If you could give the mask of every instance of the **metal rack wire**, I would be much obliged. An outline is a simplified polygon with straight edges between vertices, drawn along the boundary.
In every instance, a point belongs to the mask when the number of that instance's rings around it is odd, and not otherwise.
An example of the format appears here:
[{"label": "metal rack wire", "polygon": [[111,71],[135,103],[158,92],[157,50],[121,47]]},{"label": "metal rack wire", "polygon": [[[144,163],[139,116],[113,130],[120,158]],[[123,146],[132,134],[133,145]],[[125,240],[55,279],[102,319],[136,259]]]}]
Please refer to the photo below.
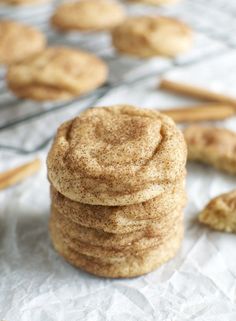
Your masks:
[{"label": "metal rack wire", "polygon": [[[189,23],[197,33],[195,48],[191,53],[172,60],[162,58],[156,59],[155,67],[152,72],[148,69],[149,61],[128,58],[117,55],[111,46],[109,37],[106,33],[94,34],[80,34],[76,33],[67,35],[62,35],[57,33],[50,28],[48,21],[55,4],[31,8],[22,11],[14,10],[13,11],[0,9],[0,20],[7,18],[20,20],[26,23],[34,25],[43,31],[46,35],[48,39],[49,45],[66,45],[78,47],[85,50],[88,50],[103,58],[109,66],[111,72],[108,82],[103,87],[96,90],[85,97],[81,97],[68,102],[58,103],[35,103],[31,101],[19,100],[10,93],[7,88],[4,79],[4,72],[3,68],[0,73],[0,134],[7,130],[16,130],[17,126],[23,125],[44,117],[49,114],[53,114],[71,106],[83,104],[83,108],[88,107],[96,102],[114,88],[121,86],[129,86],[153,76],[157,77],[174,68],[196,63],[214,56],[219,55],[236,46],[236,37],[233,31],[236,30],[236,23],[233,16],[236,11],[236,3],[230,2],[223,0],[210,0],[206,2],[202,0],[185,0],[176,6],[159,8],[145,7],[138,5],[128,7],[129,14],[150,13],[164,14],[177,17]],[[11,146],[6,142],[0,143],[0,150],[7,150],[25,154],[34,153],[45,147],[52,137],[52,135],[45,137],[43,141],[30,148],[23,146]],[[114,72],[114,70],[119,70],[119,72]]]}]

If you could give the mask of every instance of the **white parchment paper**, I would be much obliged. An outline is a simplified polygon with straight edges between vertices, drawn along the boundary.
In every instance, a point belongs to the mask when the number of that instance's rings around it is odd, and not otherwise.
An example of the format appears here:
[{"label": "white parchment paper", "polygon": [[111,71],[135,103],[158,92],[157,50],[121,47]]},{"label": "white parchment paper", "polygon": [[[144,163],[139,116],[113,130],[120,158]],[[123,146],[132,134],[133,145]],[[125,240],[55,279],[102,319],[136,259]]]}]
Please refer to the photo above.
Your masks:
[{"label": "white parchment paper", "polygon": [[[45,164],[38,174],[13,188],[0,192],[0,319],[8,321],[115,321],[191,321],[236,321],[236,235],[213,232],[197,223],[197,214],[212,197],[236,187],[236,178],[219,172],[207,166],[196,164],[188,164],[187,189],[189,200],[185,213],[185,237],[182,247],[174,259],[153,273],[137,278],[125,280],[109,280],[95,277],[74,268],[65,262],[52,248],[48,233],[49,201],[49,187],[46,177]],[[232,52],[201,64],[175,71],[165,76],[223,90],[236,96],[236,52]],[[120,103],[127,103],[159,109],[172,106],[182,106],[193,101],[161,92],[156,89],[157,80],[155,76],[131,86],[119,86],[99,101],[99,106]],[[0,141],[7,141],[16,144],[20,141],[28,146],[40,135],[50,133],[58,124],[78,113],[83,106],[66,108],[56,114],[10,131],[0,134]],[[2,151],[0,155],[0,171],[24,162],[36,156],[32,155],[26,157]],[[222,126],[236,130],[236,119],[232,118],[223,122],[218,122],[217,126]],[[48,147],[38,154],[44,165]]]}]

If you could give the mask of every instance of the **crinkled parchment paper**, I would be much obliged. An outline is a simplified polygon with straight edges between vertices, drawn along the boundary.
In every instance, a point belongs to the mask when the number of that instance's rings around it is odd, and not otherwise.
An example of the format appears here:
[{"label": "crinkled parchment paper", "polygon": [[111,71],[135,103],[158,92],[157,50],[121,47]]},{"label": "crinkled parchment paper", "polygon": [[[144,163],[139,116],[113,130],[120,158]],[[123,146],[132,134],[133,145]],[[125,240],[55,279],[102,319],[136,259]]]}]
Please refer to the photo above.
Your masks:
[{"label": "crinkled parchment paper", "polygon": [[[189,200],[185,213],[185,224],[186,230],[184,242],[176,258],[156,271],[145,276],[128,280],[112,280],[97,278],[74,268],[65,262],[52,248],[48,233],[49,201],[49,187],[46,177],[45,164],[40,173],[13,188],[0,193],[0,319],[8,321],[119,321],[123,320],[128,321],[236,321],[236,235],[213,232],[197,223],[197,214],[212,197],[236,187],[236,177],[232,177],[200,164],[188,164],[187,188]],[[168,77],[228,92],[236,95],[236,53],[232,52],[201,64],[172,72]],[[163,109],[164,107],[189,105],[191,101],[156,90],[156,77],[130,86],[121,86],[113,90],[100,101],[99,106],[118,103],[131,103],[139,106]],[[0,141],[6,141],[14,145],[20,141],[28,146],[40,136],[52,133],[59,123],[78,113],[79,108],[71,107],[54,115],[0,134]],[[34,155],[25,157],[1,151],[0,160],[0,171],[30,160]],[[217,125],[236,130],[236,119],[232,118]],[[48,147],[37,155],[45,162]]]}]

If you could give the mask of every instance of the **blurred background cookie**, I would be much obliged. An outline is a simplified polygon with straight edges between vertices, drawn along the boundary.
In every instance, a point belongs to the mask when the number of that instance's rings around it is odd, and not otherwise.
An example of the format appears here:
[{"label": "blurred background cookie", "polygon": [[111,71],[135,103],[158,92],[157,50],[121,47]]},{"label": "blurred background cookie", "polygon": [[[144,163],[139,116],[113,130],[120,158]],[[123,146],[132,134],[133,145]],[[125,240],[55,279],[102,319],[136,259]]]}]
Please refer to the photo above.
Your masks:
[{"label": "blurred background cookie", "polygon": [[110,29],[122,23],[125,18],[125,12],[123,8],[119,3],[112,0],[83,0],[79,1],[76,1],[65,3],[59,6],[56,10],[54,14],[51,19],[51,24],[56,28],[60,30],[67,31],[71,30],[92,31],[96,30],[97,31]]},{"label": "blurred background cookie", "polygon": [[143,58],[146,58],[156,56],[168,56],[173,57],[186,52],[192,47],[192,31],[186,24],[176,19],[160,16],[138,16],[126,19],[124,23],[113,30],[112,35],[113,45],[119,52]]},{"label": "blurred background cookie", "polygon": [[19,97],[42,101],[49,100],[63,100],[84,94],[95,89],[104,83],[107,77],[107,67],[103,61],[90,53],[63,47],[55,47],[51,48],[48,48],[34,57],[23,62],[10,67],[7,74],[7,79],[8,87]]},{"label": "blurred background cookie", "polygon": [[127,0],[130,2],[137,3],[141,3],[155,5],[165,5],[174,4],[182,0]]},{"label": "blurred background cookie", "polygon": [[34,55],[43,50],[46,44],[46,40],[43,34],[39,31],[32,27],[23,24],[18,22],[8,20],[0,21],[0,64],[9,64],[18,62],[33,55]]},{"label": "blurred background cookie", "polygon": [[31,5],[38,4],[51,1],[52,0],[0,0],[0,4],[11,5],[21,6],[24,5]]},{"label": "blurred background cookie", "polygon": [[212,199],[201,212],[198,217],[200,222],[207,225],[211,228],[216,230],[223,231],[230,233],[236,233],[236,189],[227,193],[222,194]]},{"label": "blurred background cookie", "polygon": [[184,130],[184,134],[185,138],[188,148],[188,160],[201,162],[212,166],[218,169],[236,175],[236,133],[228,129],[221,128],[213,126],[203,126],[194,124],[189,126]]}]

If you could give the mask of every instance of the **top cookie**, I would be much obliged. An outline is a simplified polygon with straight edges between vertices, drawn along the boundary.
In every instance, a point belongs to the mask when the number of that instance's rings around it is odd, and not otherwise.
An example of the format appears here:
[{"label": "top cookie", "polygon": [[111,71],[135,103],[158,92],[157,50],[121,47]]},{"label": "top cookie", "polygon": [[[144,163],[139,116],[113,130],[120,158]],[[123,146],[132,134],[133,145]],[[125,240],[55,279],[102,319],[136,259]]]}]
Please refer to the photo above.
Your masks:
[{"label": "top cookie", "polygon": [[187,150],[183,136],[174,123],[170,118],[155,111],[141,109],[130,106],[120,106],[93,108],[86,111],[76,118],[61,125],[58,131],[52,147],[49,153],[47,162],[49,179],[54,187],[62,194],[70,199],[84,203],[98,205],[125,205],[143,202],[163,193],[168,183],[175,182],[184,176]]},{"label": "top cookie", "polygon": [[192,31],[187,25],[182,22],[172,18],[159,16],[160,17],[148,16],[138,16],[129,18],[121,25],[115,28],[112,33],[113,44],[118,51],[138,57],[145,58],[156,56],[165,56],[174,57],[189,50],[192,45]]},{"label": "top cookie", "polygon": [[123,21],[125,17],[125,13],[123,7],[119,4],[111,0],[80,0],[82,1],[71,2],[60,5],[56,10],[54,14],[51,19],[52,25],[58,29],[66,31],[67,30],[96,31],[110,29],[118,25]]},{"label": "top cookie", "polygon": [[106,81],[107,75],[107,67],[103,61],[90,53],[64,47],[52,47],[47,49],[32,58],[21,63],[10,66],[7,76],[7,83],[9,88],[19,97],[32,99],[41,101],[48,100],[63,100],[84,94],[100,86]]},{"label": "top cookie", "polygon": [[130,2],[135,2],[149,4],[153,5],[157,5],[160,6],[158,5],[174,4],[180,1],[181,0],[127,0]]},{"label": "top cookie", "polygon": [[35,54],[39,52],[44,49],[46,42],[44,35],[39,31],[32,27],[25,25],[21,23],[7,20],[2,20],[4,21],[0,21],[0,64],[9,64],[18,62]]}]

